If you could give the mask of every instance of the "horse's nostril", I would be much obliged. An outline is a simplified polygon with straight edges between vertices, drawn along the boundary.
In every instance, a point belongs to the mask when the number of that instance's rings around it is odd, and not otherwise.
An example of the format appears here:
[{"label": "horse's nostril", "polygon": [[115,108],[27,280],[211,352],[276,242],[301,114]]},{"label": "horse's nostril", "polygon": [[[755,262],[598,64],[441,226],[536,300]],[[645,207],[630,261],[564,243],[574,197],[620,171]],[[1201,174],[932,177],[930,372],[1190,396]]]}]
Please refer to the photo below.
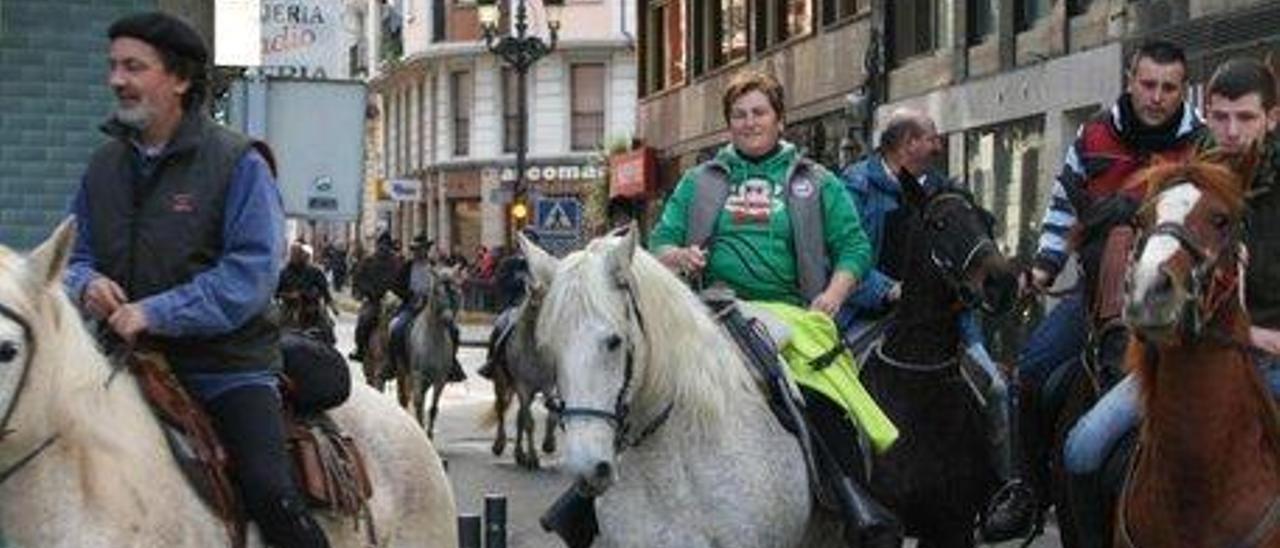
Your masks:
[{"label": "horse's nostril", "polygon": [[611,477],[612,467],[610,463],[601,461],[595,467],[594,474],[596,479],[607,479]]}]

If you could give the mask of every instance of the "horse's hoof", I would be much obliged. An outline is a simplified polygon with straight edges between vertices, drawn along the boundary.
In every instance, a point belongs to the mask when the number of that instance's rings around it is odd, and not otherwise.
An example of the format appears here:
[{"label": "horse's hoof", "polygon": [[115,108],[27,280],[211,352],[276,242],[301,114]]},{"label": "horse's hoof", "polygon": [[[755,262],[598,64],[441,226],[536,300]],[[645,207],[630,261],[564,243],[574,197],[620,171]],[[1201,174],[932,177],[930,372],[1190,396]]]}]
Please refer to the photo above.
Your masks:
[{"label": "horse's hoof", "polygon": [[492,446],[492,452],[494,456],[501,456],[505,449],[505,443],[495,442]]},{"label": "horse's hoof", "polygon": [[556,452],[556,444],[554,440],[546,440],[542,445],[542,452],[545,454],[551,454]]}]

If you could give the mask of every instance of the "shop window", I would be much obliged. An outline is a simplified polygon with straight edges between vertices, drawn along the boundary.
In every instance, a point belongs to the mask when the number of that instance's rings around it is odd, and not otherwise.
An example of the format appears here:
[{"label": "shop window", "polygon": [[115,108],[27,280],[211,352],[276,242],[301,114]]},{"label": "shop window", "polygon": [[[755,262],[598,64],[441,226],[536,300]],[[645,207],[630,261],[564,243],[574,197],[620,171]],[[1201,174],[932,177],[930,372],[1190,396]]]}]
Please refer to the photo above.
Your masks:
[{"label": "shop window", "polygon": [[933,51],[938,45],[938,0],[899,0],[886,3],[889,13],[891,35],[890,40],[893,58],[899,64],[907,59]]},{"label": "shop window", "polygon": [[691,52],[690,64],[693,74],[697,75],[747,57],[747,13],[746,0],[710,0],[703,2],[694,2],[690,8]]},{"label": "shop window", "polygon": [[604,136],[605,114],[605,81],[606,65],[602,63],[580,63],[571,66],[571,149],[576,151],[593,150],[600,146]]},{"label": "shop window", "polygon": [[[966,131],[965,136],[965,175],[979,203],[996,216],[995,235],[1001,251],[1008,257],[1031,257],[1036,249],[1040,219],[1045,209],[1048,192],[1041,188],[1040,165],[1044,149],[1043,135],[1044,123],[1042,116]],[[1010,314],[1000,318],[991,318],[983,322],[988,348],[998,362],[1015,359],[1018,349],[1041,310],[1033,309],[1024,314]]]},{"label": "shop window", "polygon": [[822,25],[831,25],[848,19],[869,6],[867,0],[822,0],[821,5]]},{"label": "shop window", "polygon": [[450,97],[453,110],[453,155],[458,156],[469,156],[469,150],[471,127],[472,95],[472,73],[465,71],[451,73]]},{"label": "shop window", "polygon": [[966,0],[966,42],[970,47],[981,43],[994,33],[994,6],[995,0]]},{"label": "shop window", "polygon": [[807,34],[812,30],[813,13],[812,8],[812,0],[776,0],[772,1],[758,1],[753,4],[753,15],[755,35],[753,41],[755,52],[763,51],[790,38]]}]

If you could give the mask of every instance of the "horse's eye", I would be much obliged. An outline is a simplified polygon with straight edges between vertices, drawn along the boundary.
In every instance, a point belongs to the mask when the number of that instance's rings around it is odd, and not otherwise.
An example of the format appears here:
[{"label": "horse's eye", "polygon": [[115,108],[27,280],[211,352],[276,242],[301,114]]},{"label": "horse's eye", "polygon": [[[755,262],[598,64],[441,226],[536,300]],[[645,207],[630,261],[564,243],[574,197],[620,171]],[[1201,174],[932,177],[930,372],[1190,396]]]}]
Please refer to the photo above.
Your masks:
[{"label": "horse's eye", "polygon": [[5,341],[0,344],[0,363],[6,364],[11,362],[18,354],[17,346],[11,341]]},{"label": "horse's eye", "polygon": [[622,338],[618,334],[613,334],[608,337],[605,342],[607,349],[611,352],[616,351],[620,347],[622,342]]},{"label": "horse's eye", "polygon": [[1212,216],[1211,221],[1213,227],[1221,231],[1227,229],[1230,224],[1230,220],[1227,215],[1219,213]]},{"label": "horse's eye", "polygon": [[930,223],[934,230],[938,231],[942,231],[946,229],[947,224],[945,218],[937,218],[930,221]]}]

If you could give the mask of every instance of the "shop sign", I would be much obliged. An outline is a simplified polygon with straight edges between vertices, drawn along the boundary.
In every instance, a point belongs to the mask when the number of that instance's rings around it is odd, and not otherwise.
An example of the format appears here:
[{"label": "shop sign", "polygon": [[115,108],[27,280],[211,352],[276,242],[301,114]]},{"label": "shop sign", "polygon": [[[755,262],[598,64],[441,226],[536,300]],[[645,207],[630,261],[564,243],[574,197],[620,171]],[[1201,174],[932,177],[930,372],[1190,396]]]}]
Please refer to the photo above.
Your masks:
[{"label": "shop sign", "polygon": [[421,202],[421,181],[414,179],[387,179],[385,190],[391,200],[399,202]]},{"label": "shop sign", "polygon": [[611,199],[616,198],[641,199],[648,197],[656,185],[657,171],[656,155],[653,148],[643,147],[631,151],[610,156],[610,168],[612,175],[609,194]]},{"label": "shop sign", "polygon": [[[600,179],[605,176],[606,170],[605,166],[587,165],[550,165],[546,166],[529,166],[525,172],[525,180],[529,182],[548,181],[587,181]],[[503,182],[513,182],[517,179],[515,167],[505,167],[499,171],[499,180]]]}]

